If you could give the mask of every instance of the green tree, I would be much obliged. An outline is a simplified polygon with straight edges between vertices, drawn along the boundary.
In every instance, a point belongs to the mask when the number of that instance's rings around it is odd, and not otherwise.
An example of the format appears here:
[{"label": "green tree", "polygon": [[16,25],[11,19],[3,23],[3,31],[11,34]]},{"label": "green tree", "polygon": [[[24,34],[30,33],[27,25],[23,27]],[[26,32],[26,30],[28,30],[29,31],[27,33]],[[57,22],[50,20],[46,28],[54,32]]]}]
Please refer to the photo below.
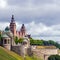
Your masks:
[{"label": "green tree", "polygon": [[16,35],[15,39],[15,43],[18,44],[18,37]]},{"label": "green tree", "polygon": [[24,39],[22,38],[21,38],[17,41],[20,43],[22,43]]},{"label": "green tree", "polygon": [[34,43],[34,39],[32,38],[30,38],[30,44],[33,45]]},{"label": "green tree", "polygon": [[30,44],[33,45],[44,45],[43,42],[43,40],[35,40],[32,38],[30,38]]},{"label": "green tree", "polygon": [[52,55],[48,57],[48,60],[60,60],[60,56],[58,55]]}]

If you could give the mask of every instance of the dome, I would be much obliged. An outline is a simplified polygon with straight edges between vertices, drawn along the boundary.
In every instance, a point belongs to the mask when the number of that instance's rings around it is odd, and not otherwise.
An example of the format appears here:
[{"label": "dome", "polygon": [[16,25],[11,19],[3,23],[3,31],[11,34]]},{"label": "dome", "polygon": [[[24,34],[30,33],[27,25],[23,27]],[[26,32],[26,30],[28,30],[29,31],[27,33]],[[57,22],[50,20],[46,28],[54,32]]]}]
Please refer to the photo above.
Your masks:
[{"label": "dome", "polygon": [[10,31],[9,27],[7,26],[5,29],[5,31]]},{"label": "dome", "polygon": [[13,33],[11,32],[9,27],[8,26],[6,27],[4,32],[8,35],[11,36],[13,36]]},{"label": "dome", "polygon": [[3,34],[2,37],[4,38],[8,38],[10,37],[6,34]]}]

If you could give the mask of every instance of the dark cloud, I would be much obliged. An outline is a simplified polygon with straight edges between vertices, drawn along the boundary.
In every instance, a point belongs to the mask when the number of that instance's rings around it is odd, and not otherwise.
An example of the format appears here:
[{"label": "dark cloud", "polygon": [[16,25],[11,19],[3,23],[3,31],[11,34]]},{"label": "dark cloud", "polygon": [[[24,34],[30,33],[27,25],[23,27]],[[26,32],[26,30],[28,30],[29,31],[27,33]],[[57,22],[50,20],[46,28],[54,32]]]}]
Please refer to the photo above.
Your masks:
[{"label": "dark cloud", "polygon": [[[41,39],[43,35],[43,39],[56,39],[54,40],[58,39],[59,41],[60,38],[58,38],[50,37],[51,36],[55,36],[53,35],[58,36],[60,36],[60,31],[59,33],[60,27],[60,1],[58,0],[1,0],[2,2],[5,1],[6,2],[6,6],[3,8],[2,9],[3,3],[2,6],[0,4],[0,25],[2,30],[2,26],[3,24],[3,28],[7,26],[8,25],[10,24],[7,22],[10,22],[12,14],[13,14],[16,22],[18,22],[17,26],[20,26],[17,28],[20,28],[21,24],[24,23],[27,25],[27,29],[30,34],[35,38],[36,37],[40,38],[41,36]],[[47,37],[49,36],[50,38]],[[41,23],[43,24],[40,24]],[[56,26],[57,25],[59,26]]]},{"label": "dark cloud", "polygon": [[[29,23],[29,22],[35,21],[36,23],[39,23],[41,22],[47,25],[54,25],[54,24],[59,24],[59,21],[60,21],[59,19],[60,19],[59,15],[60,16],[60,11],[58,11],[59,10],[59,8],[56,8],[56,6],[54,4],[56,4],[56,1],[55,0],[39,0],[37,1],[37,0],[6,0],[7,1],[7,6],[4,9],[0,8],[0,20],[1,22],[5,22],[5,21],[9,22],[11,19],[11,15],[14,14],[15,17],[15,19],[17,22],[22,22],[22,23]],[[58,11],[58,14],[57,11]],[[56,9],[55,8],[56,8]]]},{"label": "dark cloud", "polygon": [[8,4],[11,5],[19,5],[23,6],[24,5],[28,5],[30,3],[36,5],[44,4],[49,3],[55,3],[57,1],[51,0],[7,0]]},{"label": "dark cloud", "polygon": [[28,0],[7,0],[8,4],[8,5],[15,6],[13,5],[18,6],[26,6],[28,2]]}]

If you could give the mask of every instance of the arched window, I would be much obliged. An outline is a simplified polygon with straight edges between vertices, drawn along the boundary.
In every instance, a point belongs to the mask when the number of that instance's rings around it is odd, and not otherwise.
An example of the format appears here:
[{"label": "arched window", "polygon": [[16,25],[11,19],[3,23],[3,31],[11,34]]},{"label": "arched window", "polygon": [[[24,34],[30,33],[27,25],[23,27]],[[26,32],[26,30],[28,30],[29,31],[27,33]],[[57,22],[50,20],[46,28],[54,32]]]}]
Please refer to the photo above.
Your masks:
[{"label": "arched window", "polygon": [[7,40],[5,38],[4,43],[5,44],[7,44]]}]

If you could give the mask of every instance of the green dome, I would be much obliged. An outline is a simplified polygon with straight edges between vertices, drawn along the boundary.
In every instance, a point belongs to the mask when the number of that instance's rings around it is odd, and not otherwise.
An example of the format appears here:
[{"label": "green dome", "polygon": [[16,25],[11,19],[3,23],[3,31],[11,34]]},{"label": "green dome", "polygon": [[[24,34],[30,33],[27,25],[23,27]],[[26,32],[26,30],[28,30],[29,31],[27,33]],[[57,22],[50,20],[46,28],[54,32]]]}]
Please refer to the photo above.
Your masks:
[{"label": "green dome", "polygon": [[5,29],[5,31],[10,31],[9,27],[7,26]]}]

